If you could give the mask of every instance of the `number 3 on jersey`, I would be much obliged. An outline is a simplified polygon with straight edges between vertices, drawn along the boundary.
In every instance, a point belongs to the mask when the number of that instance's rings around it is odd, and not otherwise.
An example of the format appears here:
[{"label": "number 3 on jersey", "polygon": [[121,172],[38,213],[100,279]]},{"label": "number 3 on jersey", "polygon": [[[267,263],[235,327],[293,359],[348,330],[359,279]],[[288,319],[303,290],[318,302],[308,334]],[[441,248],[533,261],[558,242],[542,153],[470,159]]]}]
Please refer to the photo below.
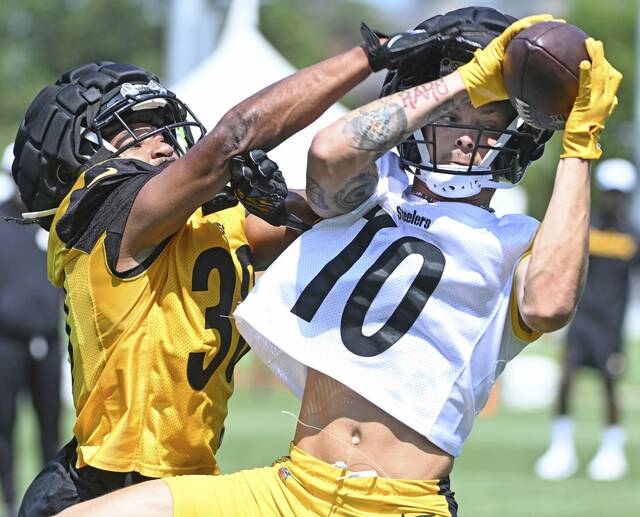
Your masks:
[{"label": "number 3 on jersey", "polygon": [[[341,339],[346,348],[355,354],[364,357],[372,357],[383,353],[407,333],[418,317],[441,279],[445,264],[445,256],[436,246],[415,237],[405,236],[394,241],[382,252],[369,269],[363,274],[350,295],[343,310],[340,325]],[[379,231],[385,228],[397,227],[391,216],[376,206],[365,217],[368,221],[356,236],[337,256],[330,260],[304,289],[291,310],[292,313],[310,323],[335,284],[356,262],[365,252]],[[362,329],[367,312],[385,282],[407,256],[417,254],[423,257],[422,266],[399,304],[382,327],[370,336],[363,335]]]},{"label": "number 3 on jersey", "polygon": [[[232,339],[232,327],[229,316],[233,310],[233,296],[236,286],[235,266],[231,257],[226,249],[219,247],[214,247],[203,251],[197,258],[195,262],[192,277],[192,290],[196,292],[209,291],[209,276],[212,270],[216,269],[219,274],[219,301],[217,305],[205,309],[205,329],[217,329],[219,336],[219,349],[208,365],[204,366],[205,352],[193,352],[189,354],[187,369],[187,378],[192,388],[196,390],[202,390],[229,353]],[[236,250],[236,256],[241,265],[242,275],[240,290],[242,299],[246,298],[249,289],[251,256],[249,247],[245,244]],[[226,376],[227,382],[231,382],[234,366],[248,349],[241,337],[237,348],[226,369]]]}]

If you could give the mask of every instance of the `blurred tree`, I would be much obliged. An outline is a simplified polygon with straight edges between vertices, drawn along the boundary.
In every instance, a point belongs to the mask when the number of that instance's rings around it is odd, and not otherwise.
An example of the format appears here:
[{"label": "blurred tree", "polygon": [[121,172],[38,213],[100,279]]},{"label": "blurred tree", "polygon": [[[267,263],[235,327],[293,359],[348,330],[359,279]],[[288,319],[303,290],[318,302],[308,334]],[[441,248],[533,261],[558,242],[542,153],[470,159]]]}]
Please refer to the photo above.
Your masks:
[{"label": "blurred tree", "polygon": [[[309,2],[305,0],[275,0],[262,4],[260,16],[261,30],[269,42],[291,63],[299,69],[361,43],[362,39],[359,32],[360,23],[365,20],[371,27],[387,30],[387,24],[381,20],[379,11],[367,4],[354,0],[319,2]],[[382,76],[375,80],[369,81],[345,97],[344,104],[353,107],[369,101],[377,95]]]},{"label": "blurred tree", "polygon": [[64,71],[82,63],[97,60],[111,60],[137,63],[161,75],[164,51],[163,40],[165,1],[161,0],[111,0],[107,2],[95,0],[10,0],[0,2],[0,48],[4,49],[0,57],[0,111],[3,115],[0,121],[0,144],[4,145],[13,139],[19,123],[28,104],[42,87],[54,80]]},{"label": "blurred tree", "polygon": [[303,0],[276,0],[263,4],[261,10],[261,29],[267,38],[293,65],[300,68],[339,52],[351,46],[362,43],[358,29],[361,21],[366,20],[368,24],[379,28],[381,24],[376,10],[364,3],[352,0],[333,2],[314,3]]}]

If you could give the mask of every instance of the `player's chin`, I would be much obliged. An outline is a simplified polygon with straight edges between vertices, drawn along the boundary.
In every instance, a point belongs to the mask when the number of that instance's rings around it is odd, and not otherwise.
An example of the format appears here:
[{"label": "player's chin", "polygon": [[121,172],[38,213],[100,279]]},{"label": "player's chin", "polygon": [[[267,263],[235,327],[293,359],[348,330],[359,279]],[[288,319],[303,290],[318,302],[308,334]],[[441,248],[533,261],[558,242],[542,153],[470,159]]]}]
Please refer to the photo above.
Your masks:
[{"label": "player's chin", "polygon": [[[471,160],[448,160],[450,161],[445,161],[441,162],[441,165],[453,166],[458,167],[469,167],[470,161]],[[473,164],[476,165],[478,164]]]}]

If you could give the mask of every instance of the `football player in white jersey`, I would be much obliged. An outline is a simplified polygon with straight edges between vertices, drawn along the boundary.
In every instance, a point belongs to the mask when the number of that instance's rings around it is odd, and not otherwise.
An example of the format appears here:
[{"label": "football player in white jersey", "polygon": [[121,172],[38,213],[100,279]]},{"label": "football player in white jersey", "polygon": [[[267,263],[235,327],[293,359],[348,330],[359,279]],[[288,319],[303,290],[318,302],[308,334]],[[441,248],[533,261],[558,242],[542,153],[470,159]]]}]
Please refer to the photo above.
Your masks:
[{"label": "football player in white jersey", "polygon": [[[585,275],[589,206],[589,162],[599,157],[598,135],[617,102],[615,95],[621,75],[605,60],[601,42],[586,41],[591,63],[582,63],[578,98],[566,124],[553,194],[541,225],[526,216],[495,217],[489,205],[494,189],[519,182],[527,165],[541,155],[548,134],[522,124],[508,105],[500,71],[506,45],[515,34],[534,23],[552,19],[546,14],[517,21],[489,8],[466,8],[427,20],[418,27],[433,35],[433,48],[407,62],[388,78],[382,98],[350,113],[317,135],[309,154],[307,195],[315,211],[325,219],[286,250],[234,314],[239,328],[253,348],[303,401],[290,456],[269,467],[216,477],[188,476],[148,482],[74,508],[64,515],[297,515],[410,515],[455,516],[458,508],[449,486],[449,473],[474,420],[504,364],[539,334],[563,327],[572,317]],[[412,186],[407,182],[406,169],[417,173]],[[398,144],[400,156],[389,151]]]}]

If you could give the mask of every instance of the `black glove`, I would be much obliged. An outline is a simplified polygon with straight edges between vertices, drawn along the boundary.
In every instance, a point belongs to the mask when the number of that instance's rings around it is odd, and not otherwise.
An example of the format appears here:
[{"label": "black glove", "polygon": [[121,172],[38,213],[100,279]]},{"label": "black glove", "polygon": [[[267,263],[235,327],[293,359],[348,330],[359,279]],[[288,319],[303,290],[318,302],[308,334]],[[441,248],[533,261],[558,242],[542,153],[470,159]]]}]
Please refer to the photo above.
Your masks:
[{"label": "black glove", "polygon": [[[367,54],[371,70],[375,72],[384,69],[395,70],[406,59],[416,55],[441,38],[438,34],[433,34],[429,35],[425,30],[420,29],[396,34],[389,36],[371,29],[362,21],[360,29],[362,35],[364,39],[364,49]],[[389,39],[384,43],[379,42],[380,37],[386,37]]]},{"label": "black glove", "polygon": [[219,211],[234,207],[238,204],[238,200],[233,192],[230,188],[225,186],[220,192],[202,206],[204,215],[206,215]]},{"label": "black glove", "polygon": [[299,231],[304,231],[311,228],[294,215],[287,211],[285,203],[288,193],[286,182],[276,163],[269,159],[264,151],[256,149],[242,155],[235,156],[231,162],[231,188],[237,198],[243,205],[247,211],[261,218],[274,226],[287,226]]}]

